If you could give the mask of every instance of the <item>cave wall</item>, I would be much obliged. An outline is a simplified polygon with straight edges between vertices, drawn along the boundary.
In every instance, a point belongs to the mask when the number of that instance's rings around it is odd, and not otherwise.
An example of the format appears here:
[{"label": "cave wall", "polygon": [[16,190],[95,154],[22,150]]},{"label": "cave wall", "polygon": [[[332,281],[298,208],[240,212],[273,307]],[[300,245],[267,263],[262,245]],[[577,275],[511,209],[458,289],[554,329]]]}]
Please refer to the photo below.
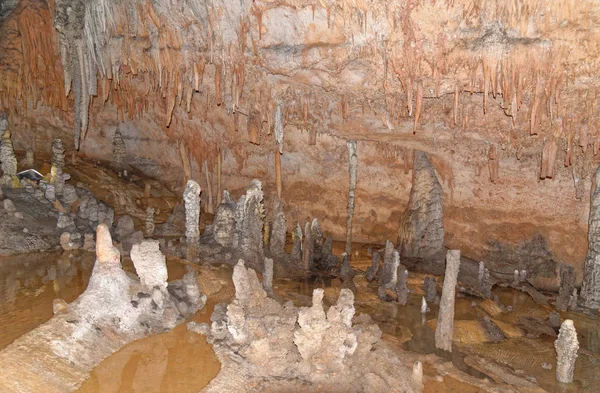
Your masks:
[{"label": "cave wall", "polygon": [[554,259],[572,264],[580,273],[585,253],[591,170],[599,163],[600,139],[597,109],[600,27],[600,7],[595,1],[517,2],[466,0],[459,1],[333,2],[302,1],[264,2],[139,1],[21,0],[0,28],[0,104],[9,114],[17,147],[47,150],[53,137],[60,136],[83,155],[110,161],[115,127],[123,133],[128,152],[127,162],[179,189],[184,181],[181,152],[191,160],[191,176],[205,186],[202,164],[206,161],[216,193],[216,156],[223,154],[223,187],[238,195],[253,177],[262,180],[268,198],[275,190],[274,156],[279,148],[272,133],[277,106],[283,109],[285,127],[282,158],[283,198],[289,225],[318,216],[325,230],[341,240],[344,234],[348,183],[346,139],[357,139],[359,164],[354,240],[376,242],[395,240],[398,220],[407,203],[411,184],[412,151],[428,151],[443,183],[446,245],[476,259],[490,259],[519,248],[539,235]]}]

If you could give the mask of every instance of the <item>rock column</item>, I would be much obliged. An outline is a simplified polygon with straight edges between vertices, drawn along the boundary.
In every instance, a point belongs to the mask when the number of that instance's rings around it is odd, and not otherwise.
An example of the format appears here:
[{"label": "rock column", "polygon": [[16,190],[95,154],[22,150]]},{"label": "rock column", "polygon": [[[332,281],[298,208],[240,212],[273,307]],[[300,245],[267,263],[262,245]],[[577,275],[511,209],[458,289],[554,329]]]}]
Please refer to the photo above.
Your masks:
[{"label": "rock column", "polygon": [[199,233],[200,203],[200,197],[201,189],[198,183],[192,180],[189,180],[184,191],[183,196],[185,207],[185,214],[186,220],[185,224],[186,228],[186,237],[188,245],[197,246],[200,234]]},{"label": "rock column", "polygon": [[452,348],[454,314],[455,294],[458,274],[460,266],[460,250],[448,250],[446,257],[446,269],[444,279],[437,323],[435,334],[435,344],[436,348],[451,352]]}]

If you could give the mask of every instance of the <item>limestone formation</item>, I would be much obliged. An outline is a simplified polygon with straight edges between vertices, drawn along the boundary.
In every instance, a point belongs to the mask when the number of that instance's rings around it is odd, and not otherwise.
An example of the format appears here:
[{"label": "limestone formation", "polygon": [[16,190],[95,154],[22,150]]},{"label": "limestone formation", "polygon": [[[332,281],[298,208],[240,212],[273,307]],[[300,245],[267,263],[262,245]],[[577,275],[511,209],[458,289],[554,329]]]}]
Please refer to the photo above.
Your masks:
[{"label": "limestone formation", "polygon": [[357,169],[358,164],[357,159],[357,143],[353,140],[348,140],[347,144],[349,163],[349,187],[348,200],[347,215],[346,238],[345,252],[349,256],[351,255],[352,231],[352,224],[354,213],[355,197],[357,178]]},{"label": "limestone formation", "polygon": [[393,288],[396,283],[394,279],[396,275],[397,264],[394,258],[394,251],[395,253],[394,245],[390,241],[386,241],[385,249],[384,253],[382,271],[379,277],[380,284],[386,288]]},{"label": "limestone formation", "polygon": [[438,317],[435,334],[435,347],[452,353],[452,344],[454,329],[454,314],[455,294],[458,275],[460,264],[460,250],[448,250],[446,258],[446,269],[442,291]]},{"label": "limestone formation", "polygon": [[114,134],[113,138],[112,143],[113,162],[117,168],[121,168],[123,166],[124,160],[126,156],[126,147],[122,135],[121,130],[117,129]]},{"label": "limestone formation", "polygon": [[489,271],[485,266],[483,260],[479,264],[478,277],[478,281],[479,289],[483,296],[489,299],[491,295],[491,290],[492,286],[490,280],[490,275]]},{"label": "limestone formation", "polygon": [[420,361],[416,361],[413,366],[411,381],[416,391],[422,391],[423,387],[423,367],[421,362]]},{"label": "limestone formation", "polygon": [[590,308],[596,309],[600,308],[600,166],[597,166],[595,173],[592,192],[590,198],[590,207],[588,223],[588,249],[584,269],[584,275],[582,288],[580,294],[580,301],[583,306]]},{"label": "limestone formation", "polygon": [[575,274],[574,269],[570,266],[563,265],[560,270],[560,274],[561,280],[558,296],[556,300],[556,306],[559,311],[567,311],[571,303],[572,294],[575,289]]},{"label": "limestone formation", "polygon": [[145,214],[146,212],[145,218],[144,233],[146,237],[151,237],[153,234],[155,229],[154,218],[155,214],[155,210],[153,207],[149,206],[146,209]]},{"label": "limestone formation", "polygon": [[283,210],[282,202],[279,197],[275,195],[274,198],[273,221],[272,228],[270,235],[269,249],[272,255],[279,256],[283,255],[285,252],[286,230],[286,219]]},{"label": "limestone formation", "polygon": [[371,266],[368,267],[365,273],[365,275],[366,279],[370,282],[375,280],[380,272],[381,253],[377,252],[373,252],[372,255],[372,262]]},{"label": "limestone formation", "polygon": [[413,183],[410,194],[408,206],[400,220],[398,234],[398,244],[401,251],[401,257],[432,258],[438,256],[443,250],[444,234],[443,221],[443,190],[427,154],[419,151],[415,151],[413,166]]},{"label": "limestone formation", "polygon": [[264,259],[263,252],[263,239],[264,213],[262,184],[259,180],[254,179],[247,188],[246,192],[237,203],[235,215],[236,221],[236,228],[233,245],[234,248],[238,248],[247,258],[256,258],[255,263],[262,263]]},{"label": "limestone formation", "polygon": [[131,250],[131,258],[142,285],[150,290],[155,287],[166,288],[168,275],[166,265],[166,259],[159,248],[159,242],[155,240],[146,240],[139,244],[133,246]]},{"label": "limestone formation", "polygon": [[[208,339],[221,362],[221,370],[218,376],[210,382],[204,391],[209,393],[224,392],[255,392],[268,390],[285,391],[401,391],[412,392],[410,370],[401,363],[394,353],[384,348],[386,344],[381,342],[376,346],[381,336],[381,330],[364,315],[355,317],[353,292],[342,288],[337,302],[326,311],[323,304],[324,289],[314,289],[312,306],[298,309],[291,302],[281,305],[269,297],[259,282],[255,272],[240,261],[234,268],[233,279],[235,290],[235,298],[229,305],[221,304],[216,305],[211,320],[211,325],[190,325],[190,330],[208,333]],[[366,382],[363,377],[368,373],[378,380],[377,386]]]},{"label": "limestone formation", "polygon": [[188,180],[188,181],[183,194],[183,198],[185,206],[185,217],[186,237],[188,245],[192,246],[197,245],[200,235],[199,230],[200,208],[200,198],[201,188],[194,180]]},{"label": "limestone formation", "polygon": [[428,312],[428,305],[426,300],[425,297],[422,297],[421,308],[420,310],[422,314],[424,314]]},{"label": "limestone formation", "polygon": [[308,270],[312,269],[314,261],[314,243],[312,238],[312,234],[311,230],[310,223],[306,223],[305,225],[303,245],[302,248],[302,265],[303,269]]},{"label": "limestone formation", "polygon": [[554,344],[557,354],[556,377],[557,380],[564,383],[572,383],[575,365],[575,362],[578,356],[579,344],[576,331],[572,320],[567,319],[561,325],[558,337]]},{"label": "limestone formation", "polygon": [[408,299],[408,295],[407,278],[408,272],[403,265],[399,264],[397,268],[397,277],[396,292],[398,299],[398,303],[403,306],[406,305]]},{"label": "limestone formation", "polygon": [[273,289],[272,285],[273,283],[273,259],[267,258],[265,258],[264,266],[263,279],[262,283],[264,290],[268,293],[272,293]]},{"label": "limestone formation", "polygon": [[291,255],[293,260],[297,262],[300,266],[302,259],[302,253],[303,235],[302,230],[299,223],[296,224],[293,235],[293,242],[292,251]]},{"label": "limestone formation", "polygon": [[425,298],[429,303],[433,303],[436,301],[437,297],[437,283],[435,277],[430,276],[426,276],[424,280],[424,286]]},{"label": "limestone formation", "polygon": [[231,247],[233,243],[236,225],[235,222],[235,205],[231,199],[228,191],[224,190],[221,202],[217,208],[213,226],[213,239],[219,244],[224,247]]},{"label": "limestone formation", "polygon": [[61,139],[57,137],[53,142],[51,147],[52,153],[51,161],[53,166],[62,170],[65,164],[65,151],[63,143]]},{"label": "limestone formation", "polygon": [[0,112],[0,134],[2,135],[2,139],[0,142],[0,167],[2,170],[3,174],[0,180],[0,186],[7,187],[12,187],[13,179],[16,175],[17,171],[17,162],[12,143],[10,130],[8,130],[8,122],[4,113],[5,112]]}]

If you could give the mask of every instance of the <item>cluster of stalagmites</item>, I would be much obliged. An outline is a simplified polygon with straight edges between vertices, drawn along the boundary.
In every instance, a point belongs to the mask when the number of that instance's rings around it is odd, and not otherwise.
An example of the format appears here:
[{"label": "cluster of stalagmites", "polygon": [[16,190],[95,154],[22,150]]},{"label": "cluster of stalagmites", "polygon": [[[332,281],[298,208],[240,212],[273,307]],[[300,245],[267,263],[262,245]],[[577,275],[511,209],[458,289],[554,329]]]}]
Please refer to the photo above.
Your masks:
[{"label": "cluster of stalagmites", "polygon": [[228,191],[224,190],[222,200],[216,211],[213,224],[208,226],[197,242],[195,236],[198,232],[197,226],[200,203],[195,197],[197,189],[188,192],[186,187],[187,199],[191,201],[186,203],[186,229],[190,225],[192,229],[188,238],[188,244],[198,244],[200,250],[204,255],[227,254],[229,261],[236,256],[244,258],[248,264],[257,267],[262,266],[265,255],[275,259],[279,265],[284,265],[289,268],[308,271],[330,271],[339,267],[339,259],[332,255],[332,238],[325,240],[317,218],[306,224],[304,234],[297,223],[293,236],[293,245],[291,255],[285,252],[286,230],[286,221],[281,200],[275,195],[273,199],[273,221],[265,225],[265,216],[264,197],[260,181],[253,180],[244,195],[241,196],[237,203],[232,200]]},{"label": "cluster of stalagmites", "polygon": [[[221,372],[204,391],[211,392],[236,391],[261,391],[269,383],[269,389],[287,391],[380,391],[381,387],[409,392],[413,390],[410,380],[410,371],[400,363],[397,357],[380,343],[381,331],[366,315],[355,316],[354,295],[349,289],[342,289],[337,302],[326,310],[323,304],[324,290],[314,289],[312,306],[297,308],[290,301],[282,305],[267,295],[265,280],[270,280],[269,274],[263,275],[263,285],[259,280],[255,271],[249,268],[240,260],[234,268],[233,279],[235,290],[235,299],[229,304],[217,304],[211,319],[211,324],[189,324],[188,328],[206,334],[222,364]],[[387,367],[381,367],[383,361],[395,369],[392,374]]]}]

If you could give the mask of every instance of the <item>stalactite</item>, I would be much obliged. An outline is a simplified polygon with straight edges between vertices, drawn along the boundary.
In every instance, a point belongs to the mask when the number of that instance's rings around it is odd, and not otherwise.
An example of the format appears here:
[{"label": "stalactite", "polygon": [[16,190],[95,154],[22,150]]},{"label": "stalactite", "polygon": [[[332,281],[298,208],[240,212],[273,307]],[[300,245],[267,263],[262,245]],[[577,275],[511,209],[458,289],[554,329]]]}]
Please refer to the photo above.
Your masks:
[{"label": "stalactite", "polygon": [[423,85],[421,80],[417,84],[416,108],[415,113],[413,132],[413,134],[415,134],[418,127],[421,111],[422,107],[423,95]]},{"label": "stalactite", "polygon": [[348,199],[347,218],[345,251],[349,258],[351,257],[352,229],[352,223],[354,214],[356,185],[357,181],[357,143],[353,140],[348,140],[347,144],[349,163],[349,190]]},{"label": "stalactite", "polygon": [[216,105],[219,106],[222,104],[221,83],[221,77],[222,69],[221,65],[215,64],[214,84],[215,90],[215,97]]},{"label": "stalactite", "polygon": [[250,143],[258,145],[260,144],[260,134],[262,123],[261,119],[262,117],[260,112],[256,110],[251,110],[247,118],[247,125],[249,141]]},{"label": "stalactite", "polygon": [[275,153],[275,161],[276,183],[276,188],[278,197],[281,199],[282,189],[282,184],[281,163],[281,155],[283,154],[277,151]]},{"label": "stalactite", "polygon": [[205,174],[205,176],[207,187],[208,198],[207,205],[207,209],[206,209],[209,214],[214,214],[214,207],[213,200],[212,185],[211,176],[209,171],[208,164],[207,160],[204,160],[203,166],[203,170]]}]

